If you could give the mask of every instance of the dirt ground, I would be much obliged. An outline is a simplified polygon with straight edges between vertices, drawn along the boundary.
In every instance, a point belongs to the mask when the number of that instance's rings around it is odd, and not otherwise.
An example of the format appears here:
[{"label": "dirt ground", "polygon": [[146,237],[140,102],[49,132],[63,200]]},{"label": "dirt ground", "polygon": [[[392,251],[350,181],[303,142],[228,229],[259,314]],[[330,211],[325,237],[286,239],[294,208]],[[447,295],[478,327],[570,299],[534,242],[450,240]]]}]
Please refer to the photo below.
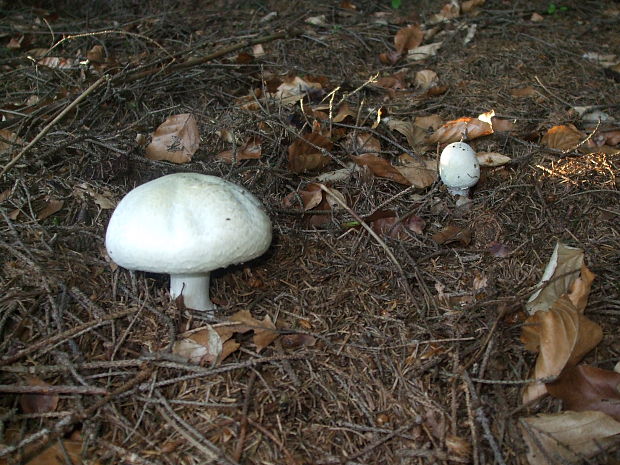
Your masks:
[{"label": "dirt ground", "polygon": [[[584,58],[585,53],[620,55],[619,7],[614,1],[487,1],[472,10],[432,24],[446,1],[403,1],[397,9],[387,1],[158,1],[0,2],[2,138],[0,200],[0,463],[90,464],[528,464],[524,417],[561,412],[563,402],[550,396],[522,405],[522,394],[537,359],[520,340],[527,299],[535,289],[557,241],[583,249],[587,265],[596,275],[584,314],[602,328],[602,340],[582,361],[609,371],[620,361],[620,303],[619,152],[617,142],[588,150],[585,144],[563,151],[542,142],[550,127],[572,124],[585,135],[617,130],[620,117],[620,74],[603,63]],[[176,171],[217,175],[246,187],[261,200],[273,223],[274,240],[267,253],[251,262],[212,273],[211,296],[218,306],[214,320],[170,300],[167,275],[128,271],[111,263],[104,246],[105,229],[116,204],[131,188]],[[475,151],[498,152],[511,158],[502,167],[484,168],[467,204],[460,206],[439,180],[424,188],[408,186],[351,161],[363,150],[348,141],[358,133],[370,134],[382,144],[376,155],[395,164],[403,152],[436,160],[441,143],[414,148],[404,135],[378,120],[438,115],[443,123],[492,111],[514,127],[470,140]],[[189,361],[172,348],[194,330],[221,323],[243,309],[259,322],[274,321],[280,338],[257,345],[258,330],[233,335],[240,347],[216,363]],[[144,142],[168,116],[187,113],[195,116],[202,142],[190,162],[181,164],[146,159]],[[379,58],[395,49],[394,36],[401,28],[417,24],[426,32],[422,44],[442,41],[437,53],[422,60]],[[332,143],[313,151],[324,162],[314,170],[293,169],[289,146],[313,130]],[[320,204],[308,205],[304,190],[321,175],[340,169],[346,174],[324,184],[340,193],[345,207],[319,196]],[[295,76],[316,84],[292,105],[265,96]],[[372,236],[360,223],[377,226],[381,215],[416,220],[420,230],[385,228]],[[220,154],[251,141],[260,141],[260,157],[228,163]],[[618,433],[585,463],[620,464]],[[589,127],[574,107],[591,107],[612,118]],[[437,72],[439,83],[430,92],[415,86],[417,71]],[[37,48],[70,64],[40,63]],[[346,102],[352,114],[337,124],[332,117]],[[378,85],[378,79],[396,76],[397,85]],[[547,463],[582,463],[547,456]],[[54,119],[82,95],[82,99],[58,120]],[[87,91],[103,74],[112,77]],[[98,44],[101,56],[89,55]],[[453,237],[441,236],[450,225]]]}]

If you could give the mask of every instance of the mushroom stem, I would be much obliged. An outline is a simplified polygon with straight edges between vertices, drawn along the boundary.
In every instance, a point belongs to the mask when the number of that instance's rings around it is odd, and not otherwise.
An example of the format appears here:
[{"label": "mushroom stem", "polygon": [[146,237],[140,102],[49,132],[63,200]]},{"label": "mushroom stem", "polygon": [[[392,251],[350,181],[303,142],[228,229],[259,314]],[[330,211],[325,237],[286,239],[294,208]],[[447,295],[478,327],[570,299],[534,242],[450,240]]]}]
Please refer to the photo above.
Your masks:
[{"label": "mushroom stem", "polygon": [[210,273],[199,273],[195,274],[171,274],[170,291],[171,297],[174,299],[183,294],[183,300],[185,307],[200,311],[211,311],[215,309],[215,305],[210,301],[209,294]]}]

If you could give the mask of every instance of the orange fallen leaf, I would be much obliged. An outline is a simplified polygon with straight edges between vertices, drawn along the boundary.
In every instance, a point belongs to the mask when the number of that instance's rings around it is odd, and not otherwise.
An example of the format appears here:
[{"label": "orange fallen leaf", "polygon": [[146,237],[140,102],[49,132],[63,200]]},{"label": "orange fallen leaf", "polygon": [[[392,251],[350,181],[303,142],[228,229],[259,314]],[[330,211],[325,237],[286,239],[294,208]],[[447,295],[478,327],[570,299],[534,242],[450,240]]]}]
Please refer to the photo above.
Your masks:
[{"label": "orange fallen leaf", "polygon": [[258,159],[262,156],[261,139],[257,137],[251,137],[240,147],[236,151],[232,150],[226,150],[217,154],[217,158],[232,164],[234,160],[238,161],[250,159]]},{"label": "orange fallen leaf", "polygon": [[347,136],[346,140],[343,142],[343,146],[349,153],[358,155],[361,154],[371,154],[377,156],[381,151],[381,145],[378,139],[373,136],[369,133],[359,132],[350,132]]},{"label": "orange fallen leaf", "polygon": [[470,245],[472,237],[472,232],[470,228],[457,226],[452,224],[445,227],[441,230],[433,235],[432,238],[436,243],[441,244],[445,244],[450,243],[457,242],[464,246]]},{"label": "orange fallen leaf", "polygon": [[571,123],[566,125],[560,125],[550,128],[543,137],[541,143],[550,148],[567,151],[576,149],[586,136],[573,125]]},{"label": "orange fallen leaf", "polygon": [[[567,295],[562,295],[548,311],[539,310],[527,319],[522,329],[521,340],[527,350],[539,353],[534,370],[533,378],[542,379],[557,376],[568,365],[573,365],[577,363],[602,340],[602,330],[600,326],[587,318],[578,311]],[[545,385],[540,382],[536,382],[526,386],[523,397],[523,402],[527,403],[544,395],[546,391]]]},{"label": "orange fallen leaf", "polygon": [[555,381],[546,385],[548,392],[553,396],[562,400],[564,409],[578,411],[600,411],[620,422],[620,373],[586,365],[580,365],[566,367]]},{"label": "orange fallen leaf", "polygon": [[200,142],[200,136],[198,126],[196,120],[192,114],[178,114],[169,117],[158,127],[152,135],[152,142],[146,147],[145,156],[150,159],[155,160],[164,160],[179,164],[189,162],[199,146]]},{"label": "orange fallen leaf", "polygon": [[375,176],[386,178],[404,185],[411,185],[411,183],[387,160],[370,153],[351,157],[356,164],[367,167]]},{"label": "orange fallen leaf", "polygon": [[411,25],[400,29],[395,35],[394,41],[396,52],[402,55],[408,52],[408,50],[418,47],[422,42],[424,35],[424,33],[419,25]]},{"label": "orange fallen leaf", "polygon": [[333,143],[327,138],[317,133],[308,133],[295,140],[288,148],[288,166],[289,170],[295,173],[302,173],[306,171],[322,168],[328,165],[331,161],[330,157],[323,154],[321,150],[331,151],[333,148]]},{"label": "orange fallen leaf", "polygon": [[470,140],[493,133],[492,125],[485,121],[481,121],[479,118],[463,117],[458,119],[450,121],[441,126],[435,133],[428,137],[428,142],[433,144],[437,143],[446,144],[463,140]]}]

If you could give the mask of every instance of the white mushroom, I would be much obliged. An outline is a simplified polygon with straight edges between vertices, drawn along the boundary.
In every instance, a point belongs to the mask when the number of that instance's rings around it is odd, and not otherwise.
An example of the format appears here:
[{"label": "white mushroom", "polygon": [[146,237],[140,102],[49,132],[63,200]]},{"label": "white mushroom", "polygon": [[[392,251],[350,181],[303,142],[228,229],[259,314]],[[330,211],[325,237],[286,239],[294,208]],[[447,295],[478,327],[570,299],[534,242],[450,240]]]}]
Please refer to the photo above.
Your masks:
[{"label": "white mushroom", "polygon": [[170,294],[174,298],[183,295],[185,306],[196,310],[210,311],[215,308],[209,298],[209,284],[210,272],[216,269],[244,262],[259,256],[268,249],[272,238],[271,223],[258,200],[246,189],[217,177],[192,173],[179,173],[162,177],[142,185],[132,190],[120,201],[110,220],[106,235],[106,248],[111,259],[119,265],[128,269],[171,274]]},{"label": "white mushroom", "polygon": [[474,151],[468,144],[461,142],[455,142],[446,146],[441,153],[439,165],[439,175],[451,194],[466,196],[470,188],[477,183],[480,177],[480,167]]}]

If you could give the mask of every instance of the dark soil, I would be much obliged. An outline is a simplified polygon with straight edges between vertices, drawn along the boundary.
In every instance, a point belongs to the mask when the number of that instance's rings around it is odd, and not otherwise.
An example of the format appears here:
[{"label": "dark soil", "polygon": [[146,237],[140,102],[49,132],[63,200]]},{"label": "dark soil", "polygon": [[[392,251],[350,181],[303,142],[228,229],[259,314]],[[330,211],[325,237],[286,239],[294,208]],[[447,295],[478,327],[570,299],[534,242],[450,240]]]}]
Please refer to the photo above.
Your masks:
[{"label": "dark soil", "polygon": [[[67,463],[72,453],[93,463],[160,464],[238,463],[257,464],[525,464],[527,450],[519,424],[524,416],[561,411],[561,401],[549,397],[523,407],[520,396],[537,358],[519,342],[525,306],[558,240],[584,250],[588,267],[597,275],[585,314],[603,328],[603,340],[583,361],[610,371],[620,359],[620,216],[618,181],[620,158],[618,146],[599,151],[559,151],[542,146],[541,138],[551,126],[571,123],[590,133],[572,107],[594,105],[620,122],[620,74],[582,57],[589,52],[620,55],[619,3],[611,1],[568,1],[549,15],[550,2],[489,0],[475,11],[436,25],[443,46],[433,58],[382,65],[379,55],[393,49],[394,34],[406,24],[428,23],[445,1],[404,1],[397,11],[386,1],[353,0],[356,10],[340,7],[338,1],[162,2],[112,1],[18,2],[0,1],[1,128],[29,142],[104,73],[112,76],[54,125],[15,162],[20,146],[0,152],[0,212],[0,386],[36,385],[32,377],[64,388],[54,409],[24,407],[24,393],[3,393],[0,402],[0,463]],[[274,240],[269,252],[250,263],[217,271],[212,275],[211,294],[218,307],[214,321],[170,301],[167,276],[128,271],[114,265],[106,254],[103,237],[114,206],[131,188],[166,174],[189,171],[220,176],[246,187],[262,201],[273,222]],[[284,197],[351,161],[343,133],[372,127],[379,109],[395,119],[438,114],[445,121],[493,110],[497,116],[517,122],[515,132],[493,134],[470,141],[475,150],[499,152],[512,158],[507,166],[485,169],[468,206],[460,209],[440,181],[425,189],[413,189],[362,170],[329,185],[342,193],[349,206],[325,212],[323,222],[305,212],[300,203],[283,204]],[[239,101],[286,75],[321,80],[324,92],[305,97],[305,108],[342,100],[358,113],[329,151],[330,165],[297,175],[287,168],[288,146],[321,122],[300,108],[258,98],[259,108],[247,111]],[[222,321],[241,309],[261,320],[268,315],[283,334],[313,336],[280,338],[259,352],[248,334],[237,337],[242,347],[216,366],[191,364],[170,351],[183,332]],[[169,115],[193,113],[201,130],[201,146],[189,164],[147,160],[136,136],[151,134]],[[352,223],[379,210],[391,210],[401,219],[415,214],[427,222],[423,233],[377,239]],[[48,55],[83,60],[95,44],[103,46],[106,63],[61,69],[37,65],[29,50],[57,45]],[[215,156],[233,146],[216,135],[224,129],[233,132],[241,142],[258,135],[262,140],[262,158],[229,164]],[[262,57],[237,56],[248,46],[193,66],[177,66],[232,45],[281,32],[285,37],[264,41]],[[408,146],[405,137],[381,124],[373,130],[381,137],[382,157],[393,160]],[[415,73],[423,69],[435,70],[447,92],[428,96],[414,88]],[[390,93],[369,81],[373,76],[392,76],[402,70],[409,88]],[[450,224],[469,232],[471,239],[440,244],[432,236]],[[587,463],[620,463],[614,448]],[[512,253],[502,259],[489,251],[493,242],[507,246]],[[531,86],[535,94],[518,98],[510,91]],[[472,25],[478,26],[470,43],[463,42]],[[322,25],[312,25],[304,20],[322,15]],[[6,48],[11,39],[22,39],[20,48]],[[543,16],[541,23],[530,20],[535,11]],[[37,456],[47,446],[51,459]]]}]

